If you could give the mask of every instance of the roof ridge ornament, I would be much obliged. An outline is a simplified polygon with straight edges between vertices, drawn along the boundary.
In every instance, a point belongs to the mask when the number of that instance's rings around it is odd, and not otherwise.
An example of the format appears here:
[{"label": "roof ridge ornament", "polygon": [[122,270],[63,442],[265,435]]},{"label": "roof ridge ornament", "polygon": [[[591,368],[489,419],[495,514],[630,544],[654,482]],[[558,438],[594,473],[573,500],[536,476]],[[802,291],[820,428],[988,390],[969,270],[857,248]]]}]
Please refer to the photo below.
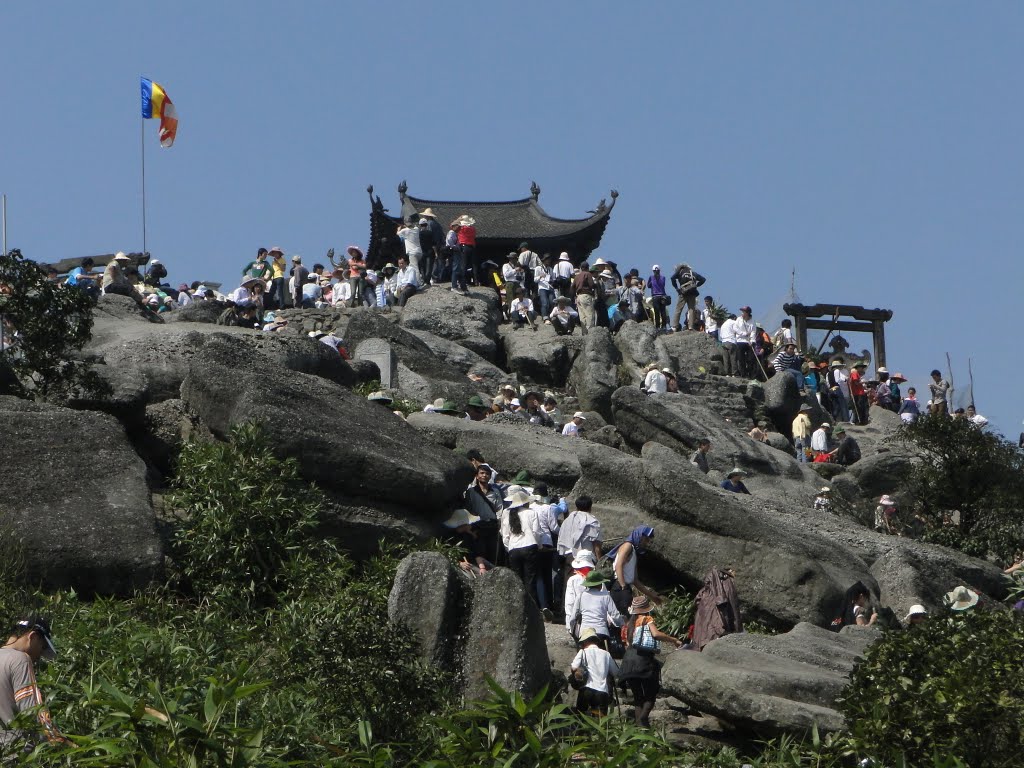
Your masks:
[{"label": "roof ridge ornament", "polygon": [[408,187],[406,180],[403,180],[398,186],[397,190],[400,196],[400,198],[404,203]]},{"label": "roof ridge ornament", "polygon": [[538,200],[541,190],[539,186],[535,181],[531,181],[531,185],[530,189],[531,193],[531,196],[534,201]]}]

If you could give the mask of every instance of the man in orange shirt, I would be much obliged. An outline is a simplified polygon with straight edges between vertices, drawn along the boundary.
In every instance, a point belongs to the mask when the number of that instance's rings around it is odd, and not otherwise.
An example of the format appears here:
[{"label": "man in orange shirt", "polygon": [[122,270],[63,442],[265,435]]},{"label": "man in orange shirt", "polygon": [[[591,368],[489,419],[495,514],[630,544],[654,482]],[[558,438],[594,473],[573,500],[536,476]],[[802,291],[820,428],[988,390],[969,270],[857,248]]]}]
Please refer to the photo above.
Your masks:
[{"label": "man in orange shirt", "polygon": [[863,373],[867,366],[865,362],[859,362],[854,365],[850,375],[849,385],[854,408],[853,413],[854,423],[860,425],[868,424],[869,416],[868,410],[869,406],[865,388],[863,384]]}]

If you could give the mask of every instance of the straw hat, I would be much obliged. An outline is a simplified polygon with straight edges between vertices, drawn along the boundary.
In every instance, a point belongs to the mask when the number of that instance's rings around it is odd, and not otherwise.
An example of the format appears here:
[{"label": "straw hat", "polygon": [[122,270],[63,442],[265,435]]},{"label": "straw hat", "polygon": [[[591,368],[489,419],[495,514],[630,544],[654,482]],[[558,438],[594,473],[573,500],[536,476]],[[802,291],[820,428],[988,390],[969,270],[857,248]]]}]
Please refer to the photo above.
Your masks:
[{"label": "straw hat", "polygon": [[114,260],[121,261],[131,261],[130,257],[129,257],[123,252],[117,252],[113,258]]},{"label": "straw hat", "polygon": [[457,223],[461,226],[465,226],[470,227],[475,225],[475,219],[468,215],[464,214],[457,219]]},{"label": "straw hat", "polygon": [[979,597],[978,593],[961,584],[945,595],[945,600],[950,609],[956,611],[962,611],[972,607],[977,604]]},{"label": "straw hat", "polygon": [[746,477],[747,473],[739,468],[735,467],[728,473],[727,478],[731,478],[735,476]]},{"label": "straw hat", "polygon": [[436,216],[429,206],[419,213],[420,217],[425,217],[436,218]]},{"label": "straw hat", "polygon": [[591,640],[598,640],[599,636],[596,630],[592,627],[584,629],[579,639],[579,645],[582,645]]},{"label": "straw hat", "polygon": [[907,380],[901,372],[896,372],[890,375],[890,380],[899,383],[903,383],[907,381]]},{"label": "straw hat", "polygon": [[258,284],[262,286],[264,290],[268,287],[266,281],[260,278],[251,277],[247,279],[242,281],[241,286],[243,287],[250,286],[254,286]]},{"label": "straw hat", "polygon": [[470,525],[479,521],[480,517],[470,514],[466,509],[458,509],[442,524],[446,527],[454,529],[466,525]]},{"label": "straw hat", "polygon": [[633,598],[629,611],[630,615],[646,614],[653,611],[654,607],[650,602],[647,597],[643,595],[640,595]]},{"label": "straw hat", "polygon": [[913,616],[920,615],[927,615],[927,610],[923,605],[917,604],[913,604],[910,608],[904,619],[904,622],[908,622]]},{"label": "straw hat", "polygon": [[350,255],[356,255],[360,260],[364,260],[364,255],[362,251],[358,246],[354,245],[349,245],[346,249],[346,253]]},{"label": "straw hat", "polygon": [[509,509],[525,506],[539,498],[529,493],[521,486],[514,485],[508,486],[508,494],[503,500],[509,503]]}]

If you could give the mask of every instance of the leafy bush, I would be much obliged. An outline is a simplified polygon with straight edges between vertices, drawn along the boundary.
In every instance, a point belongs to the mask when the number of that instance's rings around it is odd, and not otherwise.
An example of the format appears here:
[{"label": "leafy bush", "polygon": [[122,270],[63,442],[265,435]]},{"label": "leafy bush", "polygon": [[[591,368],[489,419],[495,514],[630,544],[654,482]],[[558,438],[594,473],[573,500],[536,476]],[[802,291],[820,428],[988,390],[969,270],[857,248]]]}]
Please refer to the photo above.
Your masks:
[{"label": "leafy bush", "polygon": [[910,477],[910,495],[915,498],[930,529],[927,539],[973,554],[992,553],[1007,562],[1024,546],[1024,527],[1018,511],[1020,498],[1024,497],[1024,451],[996,434],[980,429],[965,419],[925,416],[910,424],[901,425],[894,436],[895,440],[913,445],[924,453],[924,461],[915,464]]},{"label": "leafy bush", "polygon": [[1024,619],[1015,611],[974,609],[965,613],[934,616],[905,632],[887,633],[856,667],[841,706],[853,733],[849,741],[852,751],[887,764],[903,759],[908,766],[930,764],[934,754],[954,757],[975,768],[1018,766],[1024,743],[1024,671],[1020,663],[1020,649],[1024,643]]},{"label": "leafy bush", "polygon": [[696,608],[695,598],[681,588],[675,588],[665,595],[665,602],[658,607],[656,623],[658,629],[668,634],[681,639],[685,638],[694,619]]},{"label": "leafy bush", "polygon": [[[5,382],[18,396],[43,400],[64,396],[79,387],[98,394],[105,387],[92,371],[70,360],[71,353],[82,348],[91,336],[93,300],[81,290],[49,281],[45,271],[36,263],[23,257],[20,251],[16,249],[0,256],[0,335],[4,344],[0,346],[0,369],[7,367],[12,375]],[[13,344],[11,335],[16,330]]]}]

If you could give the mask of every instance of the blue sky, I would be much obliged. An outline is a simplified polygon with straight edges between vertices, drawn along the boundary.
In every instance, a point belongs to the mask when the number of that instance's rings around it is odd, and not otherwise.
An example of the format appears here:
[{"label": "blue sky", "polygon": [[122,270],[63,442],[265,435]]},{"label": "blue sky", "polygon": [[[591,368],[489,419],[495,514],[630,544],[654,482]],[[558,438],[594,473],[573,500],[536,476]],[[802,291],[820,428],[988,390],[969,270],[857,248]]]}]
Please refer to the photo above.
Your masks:
[{"label": "blue sky", "polygon": [[[8,244],[41,261],[141,247],[138,77],[144,74],[165,86],[181,117],[177,145],[160,150],[154,120],[145,125],[150,252],[168,264],[173,282],[207,279],[231,283],[259,245],[279,244],[310,259],[368,237],[368,183],[397,211],[396,185],[405,178],[413,195],[441,199],[511,199],[526,196],[533,178],[542,186],[541,202],[555,217],[581,217],[614,187],[621,193],[599,254],[630,267],[688,260],[709,278],[706,290],[732,308],[748,302],[767,326],[776,322],[795,266],[797,293],[805,303],[846,303],[894,309],[887,339],[889,369],[903,371],[920,390],[951,352],[958,389],[973,358],[976,405],[1001,431],[1016,437],[1024,412],[1011,395],[1024,376],[1018,329],[1024,273],[1021,261],[1024,111],[1020,95],[1024,6],[1008,3],[561,3],[253,2],[7,3],[3,11],[5,54],[0,127],[0,191],[8,195]],[[870,346],[870,337],[849,335],[856,349]]]}]

